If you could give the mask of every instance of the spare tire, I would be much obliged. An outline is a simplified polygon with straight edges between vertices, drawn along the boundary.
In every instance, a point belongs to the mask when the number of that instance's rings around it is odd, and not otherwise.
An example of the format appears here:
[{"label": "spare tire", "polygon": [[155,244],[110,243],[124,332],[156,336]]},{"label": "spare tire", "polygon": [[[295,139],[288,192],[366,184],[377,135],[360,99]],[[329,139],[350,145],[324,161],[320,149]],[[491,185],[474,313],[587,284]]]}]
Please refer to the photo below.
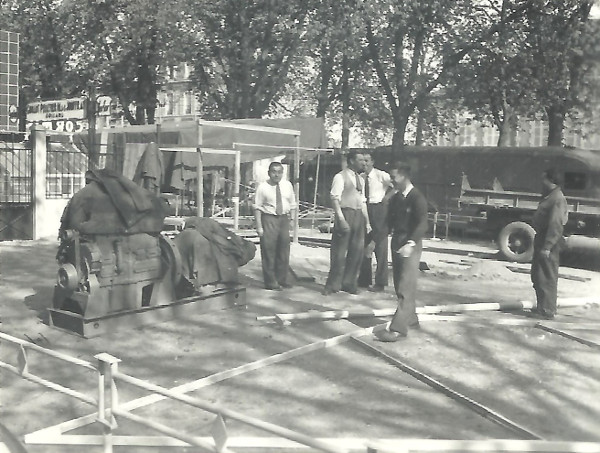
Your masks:
[{"label": "spare tire", "polygon": [[497,239],[498,246],[501,253],[507,260],[520,263],[526,263],[531,261],[533,257],[535,231],[528,223],[517,221],[508,224],[502,228]]}]

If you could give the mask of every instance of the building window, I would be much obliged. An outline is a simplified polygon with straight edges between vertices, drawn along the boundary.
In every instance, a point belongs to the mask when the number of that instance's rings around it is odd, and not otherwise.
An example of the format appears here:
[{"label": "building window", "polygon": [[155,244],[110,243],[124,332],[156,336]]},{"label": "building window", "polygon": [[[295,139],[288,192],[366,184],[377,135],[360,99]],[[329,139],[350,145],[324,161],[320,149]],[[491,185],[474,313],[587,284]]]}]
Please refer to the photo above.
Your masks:
[{"label": "building window", "polygon": [[174,98],[173,93],[167,93],[166,106],[166,115],[173,115],[174,113]]},{"label": "building window", "polygon": [[193,93],[189,91],[185,93],[184,100],[184,106],[185,106],[184,110],[184,114],[188,115],[192,114],[193,97]]},{"label": "building window", "polygon": [[585,190],[587,186],[587,176],[585,173],[577,172],[565,172],[564,179],[564,188],[568,190]]}]

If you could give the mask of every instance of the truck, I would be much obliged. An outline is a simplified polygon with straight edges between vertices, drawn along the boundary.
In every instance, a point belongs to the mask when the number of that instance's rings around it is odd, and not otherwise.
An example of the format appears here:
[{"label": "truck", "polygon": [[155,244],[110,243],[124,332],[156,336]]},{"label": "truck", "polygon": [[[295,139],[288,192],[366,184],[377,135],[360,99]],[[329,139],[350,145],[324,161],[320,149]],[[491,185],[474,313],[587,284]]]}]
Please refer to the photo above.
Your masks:
[{"label": "truck", "polygon": [[[390,147],[381,147],[361,150],[372,153],[377,168],[387,170],[393,161],[401,160],[411,165],[414,183],[424,194],[428,200],[432,221],[444,223],[454,229],[458,228],[479,231],[495,239],[501,253],[506,259],[516,262],[529,262],[533,255],[533,241],[534,231],[531,225],[533,215],[541,198],[541,180],[543,171],[550,168],[558,169],[564,182],[562,188],[569,204],[569,220],[565,228],[566,243],[571,247],[600,254],[600,151],[557,147],[475,147],[407,146],[401,153],[393,155]],[[340,161],[338,157],[330,162],[321,162],[320,179],[330,183],[333,174],[340,170]],[[323,193],[330,188],[324,183]],[[311,170],[307,167],[304,174],[309,175]]]}]

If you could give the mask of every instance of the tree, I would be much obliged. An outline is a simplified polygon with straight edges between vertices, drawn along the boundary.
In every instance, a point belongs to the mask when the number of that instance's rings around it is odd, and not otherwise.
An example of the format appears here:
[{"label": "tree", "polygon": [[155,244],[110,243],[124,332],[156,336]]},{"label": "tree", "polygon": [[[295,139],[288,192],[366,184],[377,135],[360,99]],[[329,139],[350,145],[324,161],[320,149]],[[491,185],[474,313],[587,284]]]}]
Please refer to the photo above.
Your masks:
[{"label": "tree", "polygon": [[70,14],[67,26],[71,36],[70,49],[71,58],[69,62],[73,76],[73,84],[81,89],[96,87],[105,94],[117,96],[123,109],[123,114],[130,124],[154,124],[157,103],[157,90],[161,83],[161,76],[165,74],[169,66],[180,62],[184,54],[181,47],[185,40],[181,33],[182,9],[177,0],[169,2],[159,2],[152,0],[65,0],[64,4]]},{"label": "tree", "polygon": [[592,66],[596,63],[590,59],[588,54],[598,43],[598,30],[593,31],[593,24],[589,22],[590,11],[593,5],[593,0],[538,0],[530,10],[528,17],[529,28],[528,33],[528,43],[531,47],[531,65],[533,77],[536,82],[536,96],[545,113],[549,128],[547,144],[551,146],[562,146],[565,118],[569,115],[574,117],[590,108],[586,93]]},{"label": "tree", "polygon": [[448,82],[449,76],[465,57],[497,34],[500,30],[524,15],[530,1],[516,1],[504,18],[488,6],[495,1],[475,2],[468,0],[412,0],[408,1],[383,0],[366,5],[366,40],[371,60],[385,96],[392,117],[394,128],[392,146],[397,152],[404,146],[406,130],[410,119],[419,108],[424,109],[432,92]]},{"label": "tree", "polygon": [[305,39],[308,17],[313,9],[312,1],[292,0],[284,2],[273,0],[259,0],[240,2],[232,0],[202,1],[190,1],[185,9],[189,12],[185,29],[193,38],[193,46],[190,60],[194,61],[194,77],[208,115],[217,118],[257,118],[265,115],[278,98],[287,82],[290,69],[293,65],[301,62],[296,58]]},{"label": "tree", "polygon": [[63,25],[66,19],[64,9],[51,0],[33,0],[26,2],[15,0],[2,2],[1,11],[2,28],[11,31],[20,33],[19,74],[20,91],[19,116],[21,124],[25,124],[27,103],[37,98],[48,99],[54,99],[71,95],[72,90],[68,83],[67,53],[65,51],[65,43],[67,36]]}]

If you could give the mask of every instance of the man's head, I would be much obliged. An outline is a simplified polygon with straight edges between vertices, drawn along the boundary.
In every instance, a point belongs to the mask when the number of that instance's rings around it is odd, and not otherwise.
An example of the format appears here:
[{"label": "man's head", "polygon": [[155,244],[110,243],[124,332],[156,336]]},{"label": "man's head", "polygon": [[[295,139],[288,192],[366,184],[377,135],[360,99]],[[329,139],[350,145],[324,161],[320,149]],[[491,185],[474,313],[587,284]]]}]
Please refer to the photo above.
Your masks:
[{"label": "man's head", "polygon": [[355,171],[359,173],[365,170],[365,159],[364,154],[356,151],[350,151],[347,156],[347,161],[348,167]]},{"label": "man's head", "polygon": [[560,174],[557,170],[553,168],[549,168],[542,173],[542,190],[544,194],[548,193],[558,186],[561,186],[561,182],[562,183]]},{"label": "man's head", "polygon": [[269,178],[272,184],[277,184],[282,180],[283,176],[283,165],[279,162],[273,162],[269,164],[268,172]]},{"label": "man's head", "polygon": [[404,191],[410,183],[411,171],[411,167],[406,163],[400,161],[393,163],[390,169],[390,174],[392,183],[397,190]]},{"label": "man's head", "polygon": [[364,154],[365,162],[365,170],[364,170],[368,175],[374,167],[374,160],[372,154],[368,153],[366,153]]}]

